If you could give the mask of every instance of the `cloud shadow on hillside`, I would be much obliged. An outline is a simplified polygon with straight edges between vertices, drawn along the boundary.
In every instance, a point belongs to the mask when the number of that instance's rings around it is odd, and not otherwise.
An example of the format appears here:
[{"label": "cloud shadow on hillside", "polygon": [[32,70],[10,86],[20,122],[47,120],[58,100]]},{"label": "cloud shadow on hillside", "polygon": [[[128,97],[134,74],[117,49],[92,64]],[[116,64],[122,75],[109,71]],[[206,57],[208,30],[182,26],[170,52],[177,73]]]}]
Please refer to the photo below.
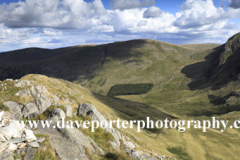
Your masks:
[{"label": "cloud shadow on hillside", "polygon": [[116,59],[120,59],[132,57],[139,57],[144,53],[138,52],[131,52],[131,48],[140,47],[147,42],[144,40],[131,40],[133,41],[119,42],[103,45],[94,45],[78,46],[55,49],[30,48],[13,51],[8,52],[0,53],[0,81],[9,78],[18,79],[28,74],[40,74],[45,75],[50,77],[59,78],[71,81],[80,81],[93,78],[103,65],[107,56]]}]

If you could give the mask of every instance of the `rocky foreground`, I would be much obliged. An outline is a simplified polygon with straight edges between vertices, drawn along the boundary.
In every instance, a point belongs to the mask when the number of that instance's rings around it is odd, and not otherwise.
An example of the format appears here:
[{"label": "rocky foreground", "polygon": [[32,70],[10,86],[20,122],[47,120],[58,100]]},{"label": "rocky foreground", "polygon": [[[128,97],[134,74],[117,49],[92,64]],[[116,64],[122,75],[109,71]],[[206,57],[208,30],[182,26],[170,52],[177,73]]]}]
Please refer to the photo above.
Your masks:
[{"label": "rocky foreground", "polygon": [[3,112],[3,110],[0,114],[0,159],[3,160],[14,160],[13,155],[15,154],[22,155],[24,152],[24,160],[30,160],[34,158],[34,156],[35,150],[32,148],[39,148],[41,143],[45,140],[45,137],[36,137],[31,129],[26,128],[17,121],[12,119],[12,115],[8,112]]},{"label": "rocky foreground", "polygon": [[[50,120],[55,123],[62,118],[67,118],[69,121],[78,118],[90,117],[91,120],[102,121],[107,121],[107,117],[99,112],[92,104],[86,103],[79,103],[79,100],[72,98],[76,94],[83,99],[84,95],[73,89],[74,93],[68,92],[70,96],[66,96],[50,92],[45,86],[49,83],[36,84],[27,80],[13,80],[9,79],[0,83],[0,85],[6,96],[0,97],[3,104],[3,108],[8,112],[1,112],[0,116],[1,123],[4,122],[0,127],[0,159],[7,159],[12,160],[14,156],[26,160],[37,159],[34,156],[36,151],[44,149],[41,145],[45,139],[44,137],[37,137],[34,135],[46,135],[50,137],[49,140],[50,144],[58,158],[64,160],[88,160],[94,157],[98,159],[109,157],[110,153],[105,148],[101,148],[102,144],[96,142],[82,130],[77,128],[60,128],[50,127],[49,129],[39,126],[36,128],[31,129],[27,126],[25,127],[18,123],[18,120],[25,119],[46,120]],[[145,160],[159,160],[168,159],[167,157],[158,155],[152,151],[143,147],[137,143],[130,137],[120,133],[121,129],[107,128],[100,132],[106,133],[110,138],[104,142],[109,144],[117,153],[124,152],[130,159]],[[39,75],[30,75],[36,78],[44,78]],[[77,105],[76,109],[71,106],[76,106]],[[59,83],[56,79],[55,83]],[[6,92],[11,89],[11,92]],[[11,121],[6,121],[7,118]],[[111,157],[107,159],[112,159]]]}]

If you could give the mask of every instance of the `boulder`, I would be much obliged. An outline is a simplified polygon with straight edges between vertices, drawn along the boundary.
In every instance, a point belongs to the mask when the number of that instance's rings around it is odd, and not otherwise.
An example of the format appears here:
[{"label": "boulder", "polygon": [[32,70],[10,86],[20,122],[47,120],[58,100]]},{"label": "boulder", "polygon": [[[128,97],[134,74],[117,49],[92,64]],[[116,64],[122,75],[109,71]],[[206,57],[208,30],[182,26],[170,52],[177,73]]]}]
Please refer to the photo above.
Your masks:
[{"label": "boulder", "polygon": [[25,106],[22,111],[22,115],[27,118],[33,118],[39,114],[39,112],[38,108],[34,102],[29,102],[25,104]]},{"label": "boulder", "polygon": [[66,116],[63,110],[59,108],[55,108],[55,110],[54,108],[51,114],[53,116],[57,115],[59,118],[66,118]]},{"label": "boulder", "polygon": [[25,133],[25,138],[27,142],[31,142],[37,140],[37,139],[34,134],[32,130],[27,129],[23,132]]},{"label": "boulder", "polygon": [[69,105],[65,105],[65,110],[67,118],[68,117],[72,117],[73,115],[72,107]]}]

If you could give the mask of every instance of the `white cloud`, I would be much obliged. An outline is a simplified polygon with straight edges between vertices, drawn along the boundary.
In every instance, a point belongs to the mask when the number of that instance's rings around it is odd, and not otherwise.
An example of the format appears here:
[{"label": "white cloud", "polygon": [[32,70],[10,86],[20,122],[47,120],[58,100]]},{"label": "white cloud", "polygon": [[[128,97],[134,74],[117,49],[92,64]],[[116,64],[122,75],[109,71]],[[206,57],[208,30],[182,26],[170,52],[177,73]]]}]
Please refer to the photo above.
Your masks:
[{"label": "white cloud", "polygon": [[212,0],[205,0],[207,1],[199,0],[186,0],[181,7],[182,12],[177,13],[177,17],[178,17],[175,23],[174,24],[175,26],[183,28],[193,28],[200,27],[204,25],[207,25],[216,23],[219,21],[224,21],[229,18],[228,13],[227,15],[223,8],[216,8],[214,5]]},{"label": "white cloud", "polygon": [[147,7],[151,5],[154,5],[155,4],[155,0],[141,0],[143,1],[139,0],[111,0],[113,1],[109,2],[111,6],[112,9],[121,9],[119,10],[129,9],[138,8]]},{"label": "white cloud", "polygon": [[11,28],[30,27],[41,27],[66,28],[82,28],[87,27],[90,25],[94,25],[94,18],[98,19],[97,18],[102,15],[106,14],[106,11],[101,1],[102,0],[95,0],[90,3],[88,3],[82,0],[50,0],[52,1],[46,0],[26,0],[26,2],[22,2],[20,1],[16,3],[11,3],[8,5],[4,4],[0,6],[0,23],[5,23],[5,25]]},{"label": "white cloud", "polygon": [[58,36],[62,35],[62,32],[56,32],[52,30],[49,30],[45,29],[42,31],[44,32],[39,34],[42,36]]},{"label": "white cloud", "polygon": [[160,17],[163,13],[162,9],[161,11],[160,8],[156,7],[157,6],[153,6],[151,7],[150,7],[144,12],[143,17],[146,18],[153,18]]},{"label": "white cloud", "polygon": [[142,8],[153,4],[154,0],[131,0],[114,0],[115,7],[120,9],[106,10],[100,0],[96,0],[87,3],[83,0],[27,0],[20,2],[0,5],[0,51],[5,50],[11,50],[24,45],[24,47],[50,47],[52,48],[62,46],[76,45],[88,43],[106,43],[121,40],[127,40],[135,38],[147,38],[165,41],[172,43],[191,43],[212,42],[216,41],[221,43],[225,42],[227,38],[239,31],[238,23],[234,24],[227,21],[231,18],[240,18],[240,9],[233,8],[229,7],[225,8],[213,6],[213,0],[186,0],[181,7],[181,11],[173,14],[154,6],[146,8]]}]

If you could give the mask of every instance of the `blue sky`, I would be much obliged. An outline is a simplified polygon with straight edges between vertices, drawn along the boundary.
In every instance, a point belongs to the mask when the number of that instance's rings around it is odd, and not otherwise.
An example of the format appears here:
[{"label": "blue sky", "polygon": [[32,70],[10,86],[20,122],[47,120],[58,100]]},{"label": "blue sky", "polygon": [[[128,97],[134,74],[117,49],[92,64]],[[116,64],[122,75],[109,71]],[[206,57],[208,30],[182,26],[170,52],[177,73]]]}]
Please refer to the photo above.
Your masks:
[{"label": "blue sky", "polygon": [[228,38],[240,31],[240,0],[146,0],[28,0],[24,1],[12,0],[0,0],[0,52],[29,47],[55,48],[85,44],[100,44],[133,39],[154,39],[176,44],[205,43],[225,43]]}]

